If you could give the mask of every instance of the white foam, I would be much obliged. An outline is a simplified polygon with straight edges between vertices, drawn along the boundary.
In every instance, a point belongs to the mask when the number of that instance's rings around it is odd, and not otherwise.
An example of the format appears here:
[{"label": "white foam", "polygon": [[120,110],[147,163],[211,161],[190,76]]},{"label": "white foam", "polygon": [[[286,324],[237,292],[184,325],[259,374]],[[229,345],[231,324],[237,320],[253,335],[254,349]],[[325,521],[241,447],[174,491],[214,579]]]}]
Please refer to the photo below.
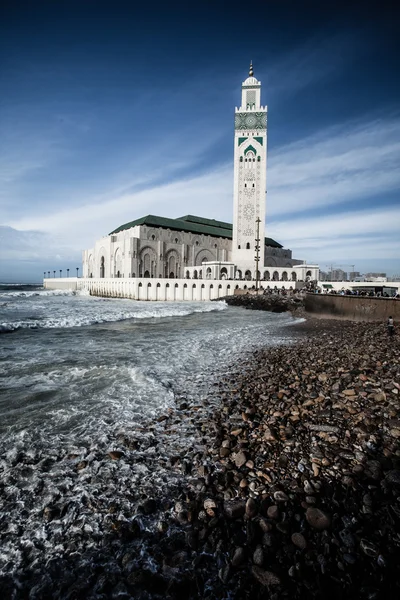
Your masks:
[{"label": "white foam", "polygon": [[[203,313],[226,310],[227,306],[225,302],[189,302],[185,303],[167,302],[143,302],[131,300],[111,300],[107,302],[103,298],[83,297],[77,299],[77,304],[72,306],[71,303],[51,306],[51,317],[45,314],[40,318],[31,317],[27,319],[22,319],[0,322],[0,332],[11,332],[19,329],[58,328],[64,328],[79,327],[110,322],[115,322],[133,319],[154,319],[187,316],[194,313]],[[34,303],[29,306],[30,313],[40,312],[44,313],[48,307],[41,304]],[[62,296],[72,294],[58,294]],[[78,302],[85,302],[84,306]],[[15,308],[14,313],[19,309]],[[34,293],[29,293],[34,297]]]}]

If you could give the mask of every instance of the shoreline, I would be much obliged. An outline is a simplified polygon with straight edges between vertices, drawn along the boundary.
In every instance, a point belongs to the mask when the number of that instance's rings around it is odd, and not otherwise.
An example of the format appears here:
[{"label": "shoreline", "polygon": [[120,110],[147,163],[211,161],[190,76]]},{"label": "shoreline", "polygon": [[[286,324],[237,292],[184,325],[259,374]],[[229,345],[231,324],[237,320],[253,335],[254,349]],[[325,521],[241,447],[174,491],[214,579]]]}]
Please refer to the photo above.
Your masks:
[{"label": "shoreline", "polygon": [[[160,417],[145,430],[149,437],[158,437],[165,445],[182,427],[188,430],[188,446],[163,458],[173,486],[155,490],[141,488],[136,514],[126,515],[119,506],[107,516],[111,528],[101,548],[61,557],[46,567],[47,575],[32,598],[91,598],[98,594],[106,598],[260,598],[269,593],[272,598],[389,598],[400,597],[400,584],[396,572],[400,554],[400,409],[400,357],[398,336],[389,342],[383,325],[308,318],[292,326],[296,339],[295,344],[259,349],[214,385],[205,398],[194,405],[183,396],[176,399],[176,409]],[[127,438],[119,441],[124,452],[116,450],[111,461],[136,460],[153,446],[151,439],[145,442]],[[19,594],[6,597],[28,597],[28,589],[43,576],[41,569],[27,573]],[[141,459],[145,465],[158,458],[150,455]],[[65,569],[74,575],[57,581]],[[11,592],[11,580],[5,580],[5,590]]]}]

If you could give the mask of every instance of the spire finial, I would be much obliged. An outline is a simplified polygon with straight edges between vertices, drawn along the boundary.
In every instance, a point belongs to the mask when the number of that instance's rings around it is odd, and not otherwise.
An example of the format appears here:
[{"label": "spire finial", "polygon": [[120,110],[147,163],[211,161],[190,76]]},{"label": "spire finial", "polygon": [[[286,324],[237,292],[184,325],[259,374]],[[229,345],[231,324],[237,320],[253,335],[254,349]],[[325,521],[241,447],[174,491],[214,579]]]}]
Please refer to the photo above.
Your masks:
[{"label": "spire finial", "polygon": [[253,65],[252,61],[250,61],[249,76],[252,77],[253,77],[254,74],[253,69]]}]

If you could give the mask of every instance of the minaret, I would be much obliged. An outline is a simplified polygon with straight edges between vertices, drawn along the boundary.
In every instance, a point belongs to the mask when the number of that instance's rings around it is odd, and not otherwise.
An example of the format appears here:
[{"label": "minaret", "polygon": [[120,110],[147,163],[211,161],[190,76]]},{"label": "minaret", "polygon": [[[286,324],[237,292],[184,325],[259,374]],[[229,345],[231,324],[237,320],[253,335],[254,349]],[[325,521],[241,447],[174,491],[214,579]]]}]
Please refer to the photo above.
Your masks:
[{"label": "minaret", "polygon": [[254,77],[252,62],[250,62],[249,77],[242,83],[242,99],[240,108],[235,109],[234,169],[234,201],[232,255],[232,260],[244,276],[247,269],[255,279],[255,240],[257,232],[256,218],[260,218],[259,229],[260,238],[259,271],[264,267],[264,251],[266,200],[267,127],[267,107],[261,106],[261,82]]}]

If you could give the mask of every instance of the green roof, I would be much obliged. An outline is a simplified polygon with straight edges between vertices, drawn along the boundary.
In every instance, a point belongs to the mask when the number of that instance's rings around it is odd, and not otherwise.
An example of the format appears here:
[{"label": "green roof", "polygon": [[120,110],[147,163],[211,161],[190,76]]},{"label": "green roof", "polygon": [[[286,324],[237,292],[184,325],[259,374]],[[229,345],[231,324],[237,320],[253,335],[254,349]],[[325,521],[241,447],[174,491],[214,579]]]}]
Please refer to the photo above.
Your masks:
[{"label": "green roof", "polygon": [[[175,219],[166,218],[152,215],[149,215],[124,224],[112,231],[109,235],[112,235],[139,225],[144,225],[152,227],[158,227],[178,231],[187,231],[201,235],[209,235],[211,236],[232,239],[232,224],[224,222],[188,215]],[[265,238],[265,245],[277,248],[282,248],[282,245],[270,238]]]}]

